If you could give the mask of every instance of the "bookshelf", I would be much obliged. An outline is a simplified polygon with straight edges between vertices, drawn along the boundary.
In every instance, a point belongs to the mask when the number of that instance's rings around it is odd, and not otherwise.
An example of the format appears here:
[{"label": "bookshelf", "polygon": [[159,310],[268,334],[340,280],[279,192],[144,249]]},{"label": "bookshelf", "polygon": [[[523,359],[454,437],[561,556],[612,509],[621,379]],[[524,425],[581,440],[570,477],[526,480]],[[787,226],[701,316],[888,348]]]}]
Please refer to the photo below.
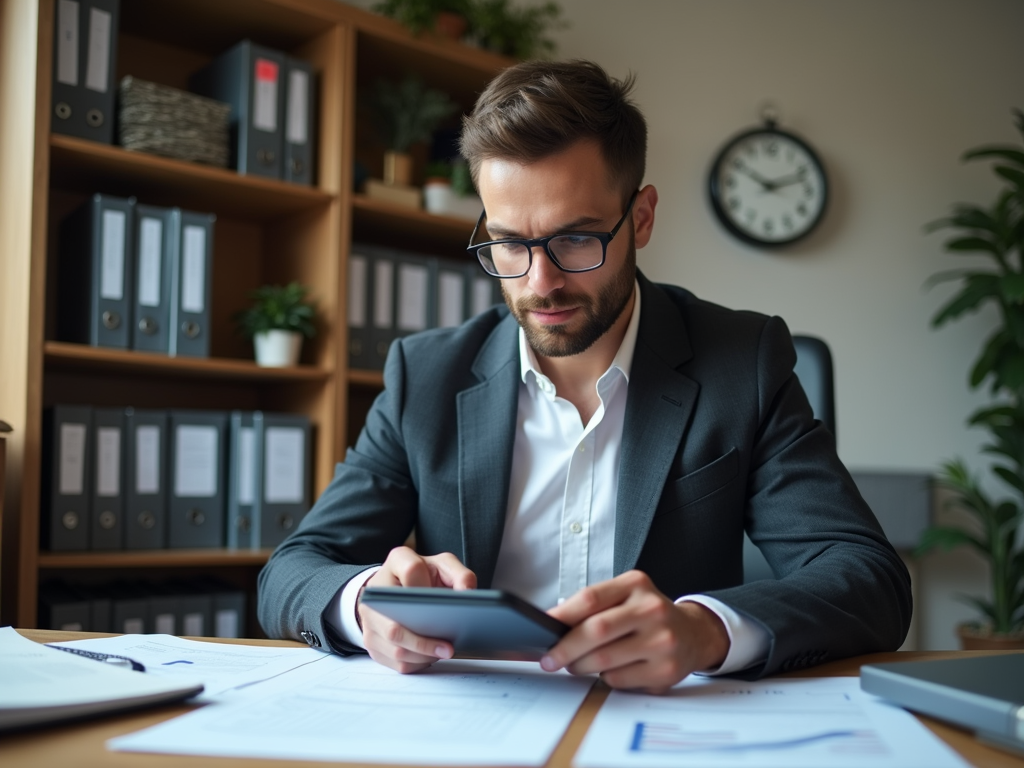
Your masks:
[{"label": "bookshelf", "polygon": [[[154,408],[259,409],[306,414],[313,424],[313,494],[320,494],[361,426],[367,408],[383,385],[380,371],[348,370],[345,302],[348,250],[354,239],[459,258],[474,222],[388,205],[353,192],[351,181],[356,161],[380,177],[382,151],[360,97],[380,77],[401,77],[412,71],[469,110],[482,86],[510,60],[450,41],[414,36],[389,19],[331,0],[122,0],[116,78],[129,75],[184,89],[190,74],[244,37],[312,62],[318,78],[316,186],[308,187],[155,156],[49,133],[54,0],[0,0],[0,265],[0,416],[15,426],[7,441],[8,466],[0,556],[0,621],[34,628],[40,579],[57,576],[94,580],[110,577],[216,573],[250,590],[270,551],[182,550],[53,553],[40,549],[42,410],[55,402]],[[55,251],[58,222],[94,192],[135,196],[142,202],[216,213],[210,358],[180,358],[67,343],[56,339]],[[322,331],[305,345],[298,367],[264,370],[253,363],[250,344],[235,333],[231,318],[258,285],[294,280],[312,287]]]}]

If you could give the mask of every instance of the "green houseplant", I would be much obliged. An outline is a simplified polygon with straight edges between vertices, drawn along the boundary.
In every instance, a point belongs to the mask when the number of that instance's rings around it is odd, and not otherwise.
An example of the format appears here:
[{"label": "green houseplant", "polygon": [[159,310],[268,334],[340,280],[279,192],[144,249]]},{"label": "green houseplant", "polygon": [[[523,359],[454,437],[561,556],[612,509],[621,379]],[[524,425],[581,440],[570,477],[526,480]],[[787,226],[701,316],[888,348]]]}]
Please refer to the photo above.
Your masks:
[{"label": "green houseplant", "polygon": [[[992,599],[968,598],[980,611],[985,621],[961,628],[962,640],[974,636],[988,636],[1024,647],[1024,545],[1019,536],[1024,518],[1024,149],[1016,146],[986,146],[966,152],[964,160],[994,160],[993,171],[1005,184],[990,207],[967,204],[956,205],[951,215],[929,225],[929,230],[950,229],[955,233],[944,245],[952,253],[986,259],[984,264],[937,274],[930,282],[959,281],[959,291],[941,307],[931,322],[937,328],[987,304],[996,307],[1001,321],[972,365],[969,382],[974,389],[987,382],[993,402],[970,415],[968,423],[988,430],[989,438],[982,451],[995,458],[991,470],[1010,495],[1001,499],[985,489],[960,459],[944,464],[939,482],[952,493],[952,503],[972,515],[974,526],[934,526],[925,531],[916,551],[919,555],[935,549],[970,546],[986,560],[990,570]],[[1015,124],[1024,140],[1024,113],[1015,109]]]},{"label": "green houseplant", "polygon": [[385,157],[385,183],[409,185],[411,181],[411,159],[407,153],[413,144],[429,140],[442,121],[457,110],[457,106],[443,91],[427,88],[419,78],[411,75],[399,82],[382,79],[377,81],[372,104],[377,121],[377,126],[389,149]]},{"label": "green houseplant", "polygon": [[432,30],[443,36],[458,39],[467,31],[471,0],[384,0],[373,5],[374,11],[397,21],[416,34]]},{"label": "green houseplant", "polygon": [[241,334],[253,339],[257,364],[263,367],[280,367],[297,365],[303,337],[312,338],[315,334],[315,305],[306,298],[308,289],[295,281],[284,286],[270,285],[261,287],[250,294],[253,304],[248,308],[236,314],[235,319]]},{"label": "green houseplant", "polygon": [[562,18],[562,11],[558,3],[551,0],[533,6],[514,5],[508,0],[473,0],[470,5],[469,15],[470,37],[486,49],[522,60],[553,54],[557,48],[554,41],[545,35],[552,29],[564,27],[566,23]]}]

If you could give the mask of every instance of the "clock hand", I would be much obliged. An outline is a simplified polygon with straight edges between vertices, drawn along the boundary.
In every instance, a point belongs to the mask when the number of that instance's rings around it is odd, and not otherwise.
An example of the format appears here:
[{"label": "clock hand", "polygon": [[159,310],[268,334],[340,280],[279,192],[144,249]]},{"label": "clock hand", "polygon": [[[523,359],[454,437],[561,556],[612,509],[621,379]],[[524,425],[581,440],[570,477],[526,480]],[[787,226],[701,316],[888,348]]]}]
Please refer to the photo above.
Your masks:
[{"label": "clock hand", "polygon": [[772,188],[775,189],[801,182],[805,180],[805,173],[802,171],[793,175],[772,181],[771,184]]},{"label": "clock hand", "polygon": [[769,192],[774,191],[776,183],[763,177],[751,169],[748,169],[744,164],[737,167],[740,172],[752,179],[762,187],[764,191]]}]

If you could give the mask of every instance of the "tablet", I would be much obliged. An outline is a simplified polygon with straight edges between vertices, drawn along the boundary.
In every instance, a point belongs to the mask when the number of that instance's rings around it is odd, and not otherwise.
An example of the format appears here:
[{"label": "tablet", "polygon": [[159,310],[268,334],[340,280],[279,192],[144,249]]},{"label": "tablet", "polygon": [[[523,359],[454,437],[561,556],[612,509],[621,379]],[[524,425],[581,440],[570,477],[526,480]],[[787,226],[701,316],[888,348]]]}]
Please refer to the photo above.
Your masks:
[{"label": "tablet", "polygon": [[363,590],[361,602],[422,636],[451,641],[457,658],[517,660],[538,660],[569,630],[568,626],[514,595],[500,590],[454,590],[442,588],[370,587]]}]

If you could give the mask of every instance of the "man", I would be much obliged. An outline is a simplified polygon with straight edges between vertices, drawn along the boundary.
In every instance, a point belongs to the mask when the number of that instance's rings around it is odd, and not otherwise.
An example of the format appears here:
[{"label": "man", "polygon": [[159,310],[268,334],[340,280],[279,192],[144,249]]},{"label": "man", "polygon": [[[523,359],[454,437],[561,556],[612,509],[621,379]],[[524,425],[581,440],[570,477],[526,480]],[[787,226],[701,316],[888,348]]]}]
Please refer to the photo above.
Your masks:
[{"label": "man", "polygon": [[[299,637],[342,653],[361,652],[404,673],[452,656],[451,643],[418,636],[359,603],[364,585],[505,588],[541,606],[573,629],[541,660],[542,669],[600,675],[611,686],[662,692],[694,670],[755,676],[901,645],[912,613],[908,574],[836,456],[833,437],[815,420],[793,370],[796,355],[782,320],[714,306],[677,287],[653,285],[636,270],[634,253],[651,239],[658,194],[643,184],[647,129],[624,84],[589,62],[531,62],[508,69],[489,85],[464,123],[462,146],[485,206],[470,250],[489,273],[499,276],[508,309],[493,309],[455,329],[435,330],[394,342],[385,367],[385,387],[336,477],[294,535],[278,548],[260,577],[260,621],[270,636]],[[760,546],[779,579],[742,584],[742,531]],[[416,550],[400,546],[415,529]]]}]

